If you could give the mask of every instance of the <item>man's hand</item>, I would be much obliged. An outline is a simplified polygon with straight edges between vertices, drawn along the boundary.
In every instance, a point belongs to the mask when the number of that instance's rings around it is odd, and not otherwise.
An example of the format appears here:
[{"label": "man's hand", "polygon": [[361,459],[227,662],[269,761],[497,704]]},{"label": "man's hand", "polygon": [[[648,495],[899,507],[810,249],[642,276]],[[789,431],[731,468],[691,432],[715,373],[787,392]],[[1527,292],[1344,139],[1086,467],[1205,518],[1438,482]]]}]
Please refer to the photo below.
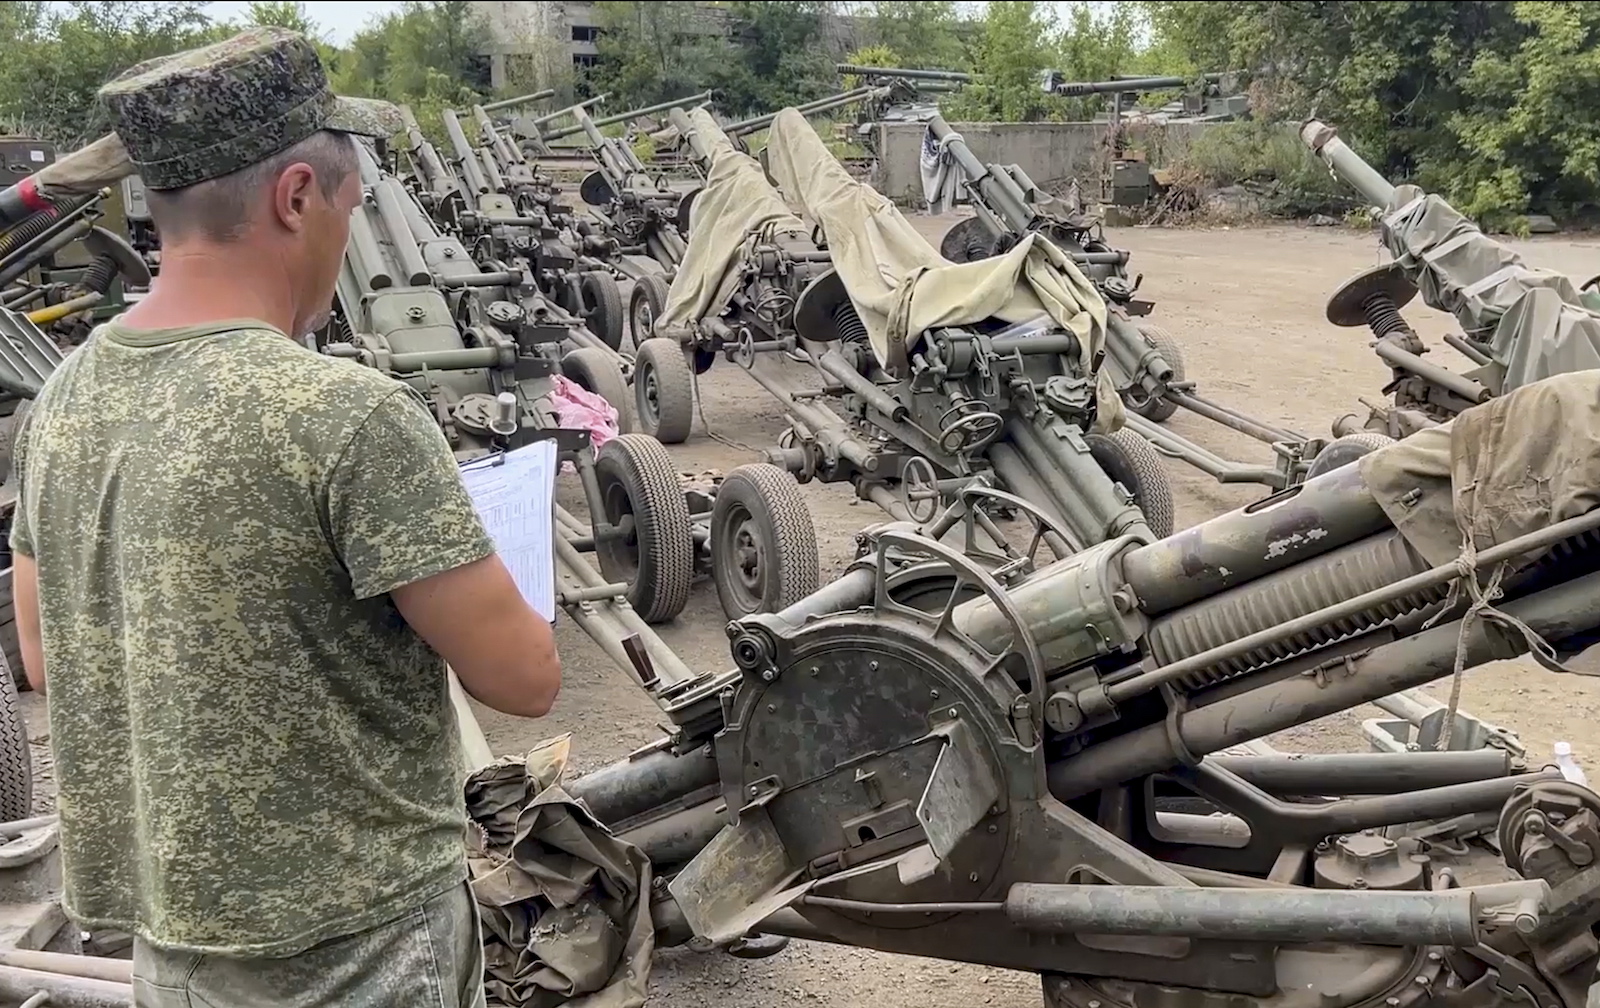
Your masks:
[{"label": "man's hand", "polygon": [[561,670],[551,626],[527,604],[498,554],[394,589],[389,595],[411,628],[447,661],[468,694],[496,711],[526,717],[541,717],[549,711],[560,689]]}]

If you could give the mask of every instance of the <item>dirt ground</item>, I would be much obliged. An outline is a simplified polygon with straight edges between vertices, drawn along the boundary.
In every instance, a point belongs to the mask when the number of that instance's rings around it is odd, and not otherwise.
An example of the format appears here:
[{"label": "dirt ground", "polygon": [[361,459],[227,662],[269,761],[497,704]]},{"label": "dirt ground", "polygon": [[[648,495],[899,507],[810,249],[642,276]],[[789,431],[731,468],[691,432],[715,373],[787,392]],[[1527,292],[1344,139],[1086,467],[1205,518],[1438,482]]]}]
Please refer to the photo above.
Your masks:
[{"label": "dirt ground", "polygon": [[[1322,315],[1327,296],[1350,274],[1379,260],[1376,236],[1337,229],[1275,228],[1227,230],[1114,229],[1110,240],[1133,253],[1131,269],[1144,275],[1141,293],[1158,304],[1152,318],[1176,334],[1186,356],[1188,376],[1202,393],[1308,435],[1324,435],[1337,415],[1361,410],[1358,395],[1376,395],[1388,375],[1368,347],[1365,330],[1335,329]],[[829,1005],[841,1008],[971,1008],[976,1005],[1037,1006],[1038,982],[1030,975],[797,942],[776,958],[750,962],[671,950],[658,955],[652,980],[653,1003],[667,1005]],[[520,752],[557,733],[572,732],[578,770],[595,768],[657,738],[654,704],[568,620],[557,629],[566,682],[553,714],[535,723],[479,710],[484,731],[497,754]],[[1520,733],[1533,759],[1547,758],[1554,739],[1566,739],[1600,771],[1600,682],[1554,676],[1525,663],[1502,663],[1469,675],[1462,707]],[[698,424],[692,439],[672,450],[684,470],[727,469],[760,458],[756,449],[773,444],[782,422],[764,391],[732,364],[720,362],[701,381],[704,424]],[[880,517],[880,511],[854,500],[849,487],[812,484],[803,488],[819,531],[824,583],[840,571],[851,555],[851,534]],[[722,668],[729,664],[723,618],[712,585],[705,583],[680,619],[659,631],[692,668]],[[1221,486],[1197,471],[1171,462],[1180,528],[1261,497],[1260,488]],[[1583,279],[1600,272],[1600,241],[1560,239],[1517,243],[1530,262]],[[1168,425],[1230,458],[1267,461],[1269,448],[1182,412]],[[1351,748],[1357,720],[1370,710],[1299,730],[1275,741],[1281,748]],[[1448,318],[1416,303],[1405,312],[1442,364],[1461,370],[1467,363],[1438,338],[1450,330]],[[956,218],[914,217],[921,231],[935,241]],[[43,736],[41,705],[31,693],[23,698],[32,730]],[[562,486],[563,503],[578,511],[582,501],[574,487]],[[47,740],[38,738],[36,748],[43,758]]]}]

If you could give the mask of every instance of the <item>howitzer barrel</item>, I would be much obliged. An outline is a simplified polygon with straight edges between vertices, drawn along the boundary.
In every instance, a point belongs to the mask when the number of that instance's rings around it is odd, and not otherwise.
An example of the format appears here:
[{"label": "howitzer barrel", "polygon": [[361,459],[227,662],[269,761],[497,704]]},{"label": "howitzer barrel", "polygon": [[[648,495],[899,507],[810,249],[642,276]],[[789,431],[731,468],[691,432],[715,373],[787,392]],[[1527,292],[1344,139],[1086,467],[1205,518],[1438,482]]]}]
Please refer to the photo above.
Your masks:
[{"label": "howitzer barrel", "polygon": [[675,108],[668,111],[668,119],[672,126],[677,129],[683,141],[689,145],[692,157],[698,162],[703,169],[709,169],[711,156],[710,149],[704,138],[700,136],[686,112],[680,108]]},{"label": "howitzer barrel", "polygon": [[[1163,90],[1187,87],[1193,79],[1180,76],[1133,77],[1101,81],[1060,81],[1051,76],[1047,89],[1058,95],[1069,97],[1106,93],[1121,93]],[[1224,73],[1203,74],[1199,79],[1207,83],[1218,83],[1230,75]]]},{"label": "howitzer barrel", "polygon": [[553,97],[556,93],[555,89],[545,89],[536,92],[494,102],[481,106],[485,112],[489,112],[516,106]]},{"label": "howitzer barrel", "polygon": [[566,107],[535,118],[531,122],[533,126],[538,127],[568,115],[574,114],[577,110],[590,108],[604,101],[609,97],[609,93],[603,93],[572,106]]},{"label": "howitzer barrel", "polygon": [[425,261],[411,227],[404,205],[411,200],[397,179],[387,176],[373,186],[374,202],[406,279],[406,285],[419,286],[432,284],[432,274]]},{"label": "howitzer barrel", "polygon": [[582,120],[576,125],[549,132],[544,134],[546,140],[558,139],[581,132],[587,132],[588,126],[601,127],[631,120],[640,116],[664,112],[676,107],[688,106],[711,100],[715,92],[708,90],[698,94],[614,114],[597,120],[589,119],[587,124]]},{"label": "howitzer barrel", "polygon": [[977,195],[1004,224],[1019,235],[1025,233],[1035,218],[1026,194],[1005,171],[983,164],[961,137],[941,116],[936,114],[928,123],[929,128],[956,160],[972,187],[977,189]]},{"label": "howitzer barrel", "polygon": [[852,75],[870,77],[885,77],[915,80],[948,81],[965,83],[971,81],[971,74],[954,71],[872,67],[840,63],[835,66],[836,72],[842,75]]},{"label": "howitzer barrel", "polygon": [[[796,106],[795,110],[805,115],[828,111],[868,99],[877,94],[884,93],[886,89],[878,86],[865,86]],[[724,126],[724,132],[730,136],[739,136],[765,128],[775,119],[778,113],[774,112]]]},{"label": "howitzer barrel", "polygon": [[1311,151],[1321,157],[1333,173],[1342,179],[1374,206],[1386,207],[1394,196],[1394,186],[1339,138],[1334,127],[1313,118],[1305,123],[1300,132],[1301,139]]},{"label": "howitzer barrel", "polygon": [[455,112],[447,109],[442,115],[463,179],[475,195],[482,195],[491,191],[490,186],[483,173],[481,164],[477,160],[476,153],[468,141]]},{"label": "howitzer barrel", "polygon": [[509,141],[495,126],[483,106],[473,106],[472,113],[479,128],[481,140],[494,151],[496,157],[508,165],[521,163],[526,160],[520,149]]}]

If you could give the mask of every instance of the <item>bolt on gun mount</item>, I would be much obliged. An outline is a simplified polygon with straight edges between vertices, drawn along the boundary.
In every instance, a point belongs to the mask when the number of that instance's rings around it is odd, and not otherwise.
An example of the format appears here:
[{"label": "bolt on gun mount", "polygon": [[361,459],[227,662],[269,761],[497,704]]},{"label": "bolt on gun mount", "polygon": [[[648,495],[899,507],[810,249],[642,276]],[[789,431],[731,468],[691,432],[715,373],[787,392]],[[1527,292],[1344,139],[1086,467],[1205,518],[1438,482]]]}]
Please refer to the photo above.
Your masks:
[{"label": "bolt on gun mount", "polygon": [[[1582,1008],[1599,956],[1600,878],[1589,865],[1600,836],[1600,797],[1549,772],[1522,773],[1505,751],[1361,753],[1306,758],[1216,755],[1221,751],[1451,674],[1460,644],[1467,667],[1515,654],[1527,645],[1460,619],[1464,607],[1444,593],[1457,565],[1431,566],[1386,516],[1400,498],[1368,489],[1360,466],[1347,466],[1148,546],[1117,538],[1043,567],[969,557],[933,541],[950,512],[919,532],[894,523],[865,533],[861,558],[844,576],[785,611],[738,620],[728,628],[735,670],[689,682],[644,684],[671,719],[670,737],[623,762],[563,785],[623,837],[643,848],[668,882],[653,909],[660,944],[713,948],[762,932],[1040,973],[1051,1008],[1131,1008],[1169,998],[1310,1008],[1452,1008],[1523,1001],[1546,1008]],[[1584,647],[1600,629],[1600,511],[1578,511],[1574,518],[1498,537],[1478,555],[1483,564],[1537,556],[1509,576],[1501,609],[1564,652]],[[1420,820],[1496,810],[1508,883],[1462,888],[1436,852],[1379,831]],[[1449,502],[1449,480],[1425,484],[1428,500]],[[1574,379],[1591,402],[1600,385],[1593,374]]]},{"label": "bolt on gun mount", "polygon": [[[543,439],[554,439],[560,459],[573,465],[583,486],[592,528],[557,506],[558,601],[624,668],[673,667],[683,673],[682,663],[643,625],[674,619],[685,606],[699,560],[692,512],[709,510],[709,500],[689,500],[666,450],[646,435],[624,434],[593,451],[587,430],[562,426],[553,379],[561,373],[581,384],[585,374],[571,363],[595,352],[590,348],[566,349],[576,322],[526,287],[522,273],[481,271],[457,240],[440,232],[411,194],[362,147],[363,204],[355,212],[338,283],[334,319],[318,340],[321,351],[377,368],[414,388],[428,403],[459,459],[467,461]],[[582,558],[585,551],[598,555],[599,573]]]},{"label": "bolt on gun mount", "polygon": [[[1261,421],[1198,395],[1185,377],[1181,346],[1163,327],[1129,317],[1148,315],[1154,304],[1134,297],[1142,277],[1129,281],[1126,269],[1128,251],[1114,249],[1105,241],[1099,215],[1084,211],[1075,196],[1062,200],[1043,193],[1018,165],[983,164],[961,137],[942,117],[934,116],[927,130],[962,177],[961,187],[975,215],[952,226],[941,241],[940,254],[957,263],[1004,253],[1028,233],[1039,233],[1067,254],[1096,283],[1109,309],[1106,364],[1131,414],[1128,425],[1153,443],[1159,452],[1190,464],[1225,483],[1259,483],[1279,490],[1302,480],[1323,443]],[[1268,444],[1277,458],[1272,466],[1251,465],[1228,460],[1182,436],[1157,426],[1182,407]]]},{"label": "bolt on gun mount", "polygon": [[[1339,138],[1332,126],[1310,119],[1301,130],[1302,141],[1329,166],[1329,170],[1380,211],[1381,239],[1395,260],[1353,276],[1327,303],[1326,318],[1339,327],[1367,327],[1375,337],[1374,350],[1392,370],[1388,404],[1363,400],[1371,411],[1365,423],[1352,414],[1335,422],[1335,434],[1375,433],[1398,439],[1445,421],[1508,390],[1551,375],[1600,367],[1600,305],[1563,275],[1527,265],[1515,250],[1483,232],[1442,199],[1413,186],[1393,186]],[[1421,358],[1429,350],[1399,312],[1418,294],[1419,285],[1429,306],[1452,314],[1464,332],[1444,339],[1476,367],[1462,374]]]},{"label": "bolt on gun mount", "polygon": [[[450,201],[448,212],[434,217],[459,236],[476,261],[491,273],[508,268],[521,271],[542,297],[582,320],[587,327],[579,342],[608,357],[625,378],[631,374],[632,362],[618,353],[623,337],[624,320],[620,287],[605,258],[614,258],[616,245],[597,233],[588,221],[578,221],[554,200],[554,187],[539,184],[520,151],[502,140],[483,114],[479,124],[490,127],[478,146],[470,143],[456,113],[447,109],[442,116],[455,158],[447,166],[453,168],[457,198]],[[516,169],[529,181],[514,191],[506,171]],[[413,168],[423,168],[421,181],[426,185],[428,158],[413,159]]]}]

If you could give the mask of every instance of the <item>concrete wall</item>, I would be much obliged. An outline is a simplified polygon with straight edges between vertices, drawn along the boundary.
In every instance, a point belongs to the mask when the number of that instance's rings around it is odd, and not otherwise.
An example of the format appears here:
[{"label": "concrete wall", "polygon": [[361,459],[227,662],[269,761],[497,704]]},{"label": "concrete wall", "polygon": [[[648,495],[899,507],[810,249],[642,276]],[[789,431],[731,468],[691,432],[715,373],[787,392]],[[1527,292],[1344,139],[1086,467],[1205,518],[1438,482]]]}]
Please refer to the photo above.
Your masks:
[{"label": "concrete wall", "polygon": [[[952,123],[978,158],[986,163],[1016,164],[1041,187],[1055,191],[1076,177],[1090,195],[1098,191],[1097,180],[1105,169],[1107,129],[1104,123],[1077,122],[1071,123]],[[918,206],[922,201],[919,161],[925,125],[917,123],[878,123],[876,143],[878,155],[872,185],[895,201]],[[1129,130],[1130,143],[1147,152],[1152,166],[1158,168],[1175,161],[1207,124],[1185,123],[1168,125],[1142,125]]]}]

